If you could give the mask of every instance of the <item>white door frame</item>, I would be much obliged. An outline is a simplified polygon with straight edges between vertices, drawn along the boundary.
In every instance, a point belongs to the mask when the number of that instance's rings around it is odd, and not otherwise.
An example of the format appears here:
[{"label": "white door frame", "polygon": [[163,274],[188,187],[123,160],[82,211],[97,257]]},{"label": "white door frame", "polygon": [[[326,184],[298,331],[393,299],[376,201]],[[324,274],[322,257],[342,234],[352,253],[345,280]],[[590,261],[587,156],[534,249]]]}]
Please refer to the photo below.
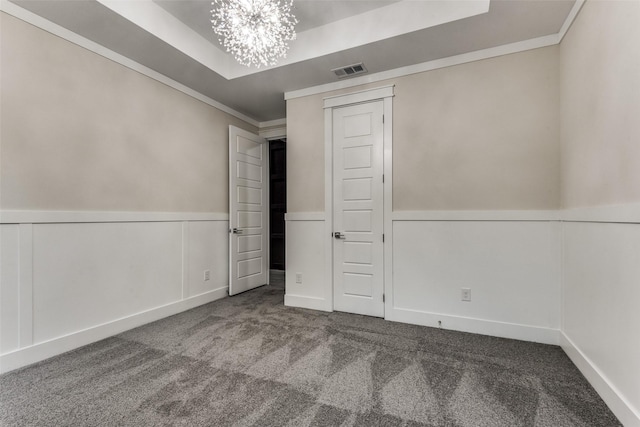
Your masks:
[{"label": "white door frame", "polygon": [[334,305],[333,270],[333,170],[333,109],[350,105],[381,100],[383,101],[384,125],[383,132],[383,170],[384,175],[383,192],[384,196],[383,229],[385,238],[384,249],[384,267],[385,319],[393,306],[392,279],[392,250],[393,246],[392,225],[392,162],[393,116],[392,101],[394,94],[394,84],[377,88],[324,98],[325,136],[324,140],[325,146],[325,262],[324,276],[328,291],[327,299],[333,312]]},{"label": "white door frame", "polygon": [[[258,135],[264,138],[268,141],[286,138],[286,119],[279,119],[261,123],[261,129],[258,131]],[[266,129],[262,129],[262,127],[266,127]]]}]

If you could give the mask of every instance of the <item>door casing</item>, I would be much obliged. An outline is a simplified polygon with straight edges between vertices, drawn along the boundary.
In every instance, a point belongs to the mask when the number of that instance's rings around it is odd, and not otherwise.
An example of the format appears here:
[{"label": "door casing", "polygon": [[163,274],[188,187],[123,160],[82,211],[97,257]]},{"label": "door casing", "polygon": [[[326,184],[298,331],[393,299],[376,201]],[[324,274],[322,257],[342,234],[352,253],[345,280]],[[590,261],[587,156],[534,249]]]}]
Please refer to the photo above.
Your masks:
[{"label": "door casing", "polygon": [[[383,101],[377,100],[368,102],[333,108],[333,212],[334,235],[333,256],[334,283],[333,310],[384,318],[384,260],[383,223],[384,219],[383,170]],[[341,237],[334,238],[337,231]]]},{"label": "door casing", "polygon": [[333,275],[334,271],[333,260],[333,234],[334,230],[333,217],[334,210],[333,191],[333,109],[351,105],[382,100],[383,104],[384,125],[383,130],[383,165],[384,177],[383,190],[384,196],[383,231],[385,240],[384,245],[384,298],[385,318],[393,306],[392,277],[393,234],[392,225],[392,198],[393,178],[392,173],[393,113],[392,102],[394,94],[394,85],[380,87],[331,97],[324,98],[325,148],[325,261],[325,267],[324,271],[325,283],[330,284],[326,289],[326,298],[330,303],[332,311],[334,304],[334,298]]}]

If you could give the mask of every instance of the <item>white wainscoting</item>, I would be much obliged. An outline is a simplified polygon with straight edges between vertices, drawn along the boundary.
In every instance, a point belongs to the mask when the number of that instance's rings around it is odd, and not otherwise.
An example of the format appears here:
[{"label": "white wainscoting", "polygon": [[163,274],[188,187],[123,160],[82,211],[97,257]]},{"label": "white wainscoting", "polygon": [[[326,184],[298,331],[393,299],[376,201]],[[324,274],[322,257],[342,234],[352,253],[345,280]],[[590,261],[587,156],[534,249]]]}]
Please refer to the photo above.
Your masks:
[{"label": "white wainscoting", "polygon": [[[561,228],[558,211],[457,211],[443,213],[423,212],[394,212],[390,238],[386,243],[392,245],[392,260],[385,259],[385,268],[392,270],[392,283],[387,285],[385,319],[437,327],[440,320],[442,328],[559,345],[561,274],[560,268]],[[332,242],[324,227],[323,213],[287,213],[287,238],[286,305],[332,311],[331,272],[323,271],[326,245]],[[461,302],[461,287],[471,288],[472,302]],[[296,284],[296,273],[303,273],[303,284]]]},{"label": "white wainscoting", "polygon": [[[557,221],[507,220],[409,220],[407,213],[401,213],[393,223],[393,281],[391,303],[387,306],[386,319],[436,327],[455,330],[559,345],[560,312],[560,225]],[[471,288],[471,301],[461,301],[461,288]],[[489,214],[485,212],[482,217],[489,218]]]},{"label": "white wainscoting", "polygon": [[[228,287],[228,215],[222,214],[76,212],[3,212],[0,228],[1,257],[0,275],[0,372],[6,372],[144,324],[226,296]],[[210,280],[204,281],[204,270],[210,270]]]},{"label": "white wainscoting", "polygon": [[[325,246],[326,242],[324,212],[312,212],[308,213],[286,213],[286,240],[285,305],[289,306],[313,309],[325,311],[332,311],[333,303],[330,277],[326,277],[325,260]],[[296,283],[296,274],[302,274],[302,283]]]},{"label": "white wainscoting", "polygon": [[[393,212],[392,229],[387,244],[392,244],[391,259],[385,258],[385,269],[392,269],[391,283],[386,283],[385,319],[437,327],[440,320],[443,328],[517,339],[560,345],[625,426],[640,426],[640,249],[640,204],[553,211],[477,211]],[[323,271],[325,245],[332,242],[324,231],[323,213],[287,214],[287,305],[332,311],[331,274]],[[461,287],[471,288],[471,302],[461,302]],[[303,284],[295,284],[295,272],[303,272]]]},{"label": "white wainscoting", "polygon": [[593,209],[575,209],[570,212],[570,219],[563,223],[563,299],[562,347],[623,424],[628,427],[640,425],[640,209],[633,205],[622,209],[611,207],[601,207]]}]

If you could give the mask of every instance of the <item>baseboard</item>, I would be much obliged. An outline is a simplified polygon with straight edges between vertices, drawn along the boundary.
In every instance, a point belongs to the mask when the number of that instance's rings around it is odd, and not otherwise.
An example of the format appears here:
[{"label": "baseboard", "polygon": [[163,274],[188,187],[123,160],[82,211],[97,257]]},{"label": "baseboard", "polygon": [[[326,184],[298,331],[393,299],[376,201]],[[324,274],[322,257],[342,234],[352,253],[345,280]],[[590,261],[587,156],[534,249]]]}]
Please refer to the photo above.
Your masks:
[{"label": "baseboard", "polygon": [[424,326],[439,327],[439,320],[443,329],[465,332],[498,337],[555,345],[559,345],[559,330],[548,328],[517,324],[479,319],[448,315],[398,308],[393,308],[385,313],[385,319],[388,320]]},{"label": "baseboard", "polygon": [[222,298],[228,295],[228,285],[196,296],[138,313],[103,324],[40,343],[16,350],[6,354],[0,355],[0,373],[8,372],[92,343],[140,326],[196,307]]},{"label": "baseboard", "polygon": [[564,351],[585,377],[620,421],[626,427],[640,427],[640,412],[632,407],[631,403],[621,395],[614,385],[610,383],[606,377],[590,360],[571,340],[564,332],[560,332],[560,337],[561,341],[560,345]]},{"label": "baseboard", "polygon": [[310,309],[324,311],[329,312],[333,311],[331,301],[320,298],[311,297],[295,295],[286,294],[284,301],[285,306]]}]

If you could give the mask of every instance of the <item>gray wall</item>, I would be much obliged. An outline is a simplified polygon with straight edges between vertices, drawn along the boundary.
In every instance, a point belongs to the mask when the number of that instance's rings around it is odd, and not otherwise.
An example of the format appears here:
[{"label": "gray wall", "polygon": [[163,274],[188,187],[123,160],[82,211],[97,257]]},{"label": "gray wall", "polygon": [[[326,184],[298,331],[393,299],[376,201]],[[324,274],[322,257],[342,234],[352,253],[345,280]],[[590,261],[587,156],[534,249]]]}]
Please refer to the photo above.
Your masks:
[{"label": "gray wall", "polygon": [[228,124],[256,132],[255,127],[165,85],[12,17],[2,13],[2,66],[0,196],[1,208],[11,210],[55,210],[228,212]]},{"label": "gray wall", "polygon": [[[558,47],[554,46],[412,75],[347,90],[352,91],[395,83],[394,112],[394,182],[394,210],[496,210],[555,209],[560,206],[560,176]],[[288,185],[288,212],[324,211],[324,122],[322,98],[346,91],[337,91],[288,100],[287,109],[288,165],[290,177],[299,177]]]}]

